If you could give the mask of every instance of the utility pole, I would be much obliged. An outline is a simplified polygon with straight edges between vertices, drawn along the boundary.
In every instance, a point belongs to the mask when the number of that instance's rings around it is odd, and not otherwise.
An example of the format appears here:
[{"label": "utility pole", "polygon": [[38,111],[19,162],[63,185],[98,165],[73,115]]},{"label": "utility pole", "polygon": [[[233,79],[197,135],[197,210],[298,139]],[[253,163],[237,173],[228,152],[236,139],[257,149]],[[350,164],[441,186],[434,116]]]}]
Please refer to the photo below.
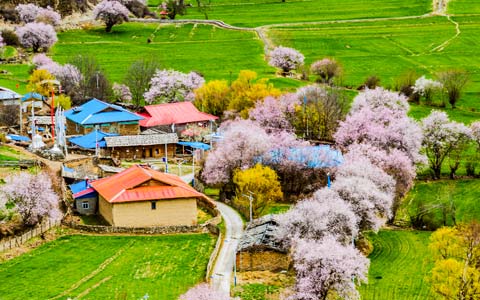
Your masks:
[{"label": "utility pole", "polygon": [[252,222],[253,216],[252,201],[253,203],[253,195],[254,193],[250,191],[246,191],[250,194],[246,195],[247,194],[241,194],[244,196],[249,198],[249,213],[250,223]]}]

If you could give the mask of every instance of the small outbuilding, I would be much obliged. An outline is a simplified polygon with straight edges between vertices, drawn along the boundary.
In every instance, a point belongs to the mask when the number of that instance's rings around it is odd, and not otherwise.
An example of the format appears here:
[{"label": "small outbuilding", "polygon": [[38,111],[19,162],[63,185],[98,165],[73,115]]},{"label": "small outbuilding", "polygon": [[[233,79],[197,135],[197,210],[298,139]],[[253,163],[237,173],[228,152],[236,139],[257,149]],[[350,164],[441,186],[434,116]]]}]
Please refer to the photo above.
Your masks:
[{"label": "small outbuilding", "polygon": [[110,177],[101,179],[91,182],[91,186],[98,194],[98,208],[99,212],[107,222],[114,226],[129,227],[147,227],[152,226],[197,225],[197,200],[203,199],[209,201],[207,197],[190,186],[177,176],[156,171],[145,165],[135,165]]},{"label": "small outbuilding", "polygon": [[276,272],[289,269],[290,263],[290,258],[287,251],[276,238],[275,233],[278,227],[278,221],[275,215],[266,215],[266,216],[253,220],[246,228],[237,248],[236,257],[236,267],[238,271],[272,271]]}]

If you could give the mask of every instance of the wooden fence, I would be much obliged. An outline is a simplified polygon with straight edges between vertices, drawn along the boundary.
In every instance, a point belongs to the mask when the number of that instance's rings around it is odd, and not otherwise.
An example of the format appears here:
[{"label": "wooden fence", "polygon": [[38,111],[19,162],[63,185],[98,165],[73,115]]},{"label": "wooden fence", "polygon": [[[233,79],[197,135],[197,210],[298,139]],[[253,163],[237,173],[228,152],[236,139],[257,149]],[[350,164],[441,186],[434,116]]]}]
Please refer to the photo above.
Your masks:
[{"label": "wooden fence", "polygon": [[48,230],[53,227],[58,226],[62,223],[60,220],[55,221],[48,219],[37,225],[32,229],[22,234],[22,235],[18,236],[5,240],[0,241],[0,252],[19,246],[20,246],[32,238],[40,235]]}]

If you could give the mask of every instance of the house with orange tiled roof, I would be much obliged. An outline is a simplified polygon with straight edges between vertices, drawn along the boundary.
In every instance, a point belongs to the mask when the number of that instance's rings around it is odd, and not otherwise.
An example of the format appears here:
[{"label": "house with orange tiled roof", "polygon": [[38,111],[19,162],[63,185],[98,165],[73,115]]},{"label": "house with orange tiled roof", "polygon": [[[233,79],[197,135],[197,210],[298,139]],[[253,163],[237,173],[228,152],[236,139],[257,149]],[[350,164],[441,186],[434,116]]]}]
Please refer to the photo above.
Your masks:
[{"label": "house with orange tiled roof", "polygon": [[197,200],[209,200],[205,195],[197,191],[177,176],[156,171],[147,166],[141,165],[135,165],[110,177],[100,179],[90,183],[91,188],[98,193],[98,211],[108,223],[114,226],[127,227],[170,226],[179,225],[197,225]]}]

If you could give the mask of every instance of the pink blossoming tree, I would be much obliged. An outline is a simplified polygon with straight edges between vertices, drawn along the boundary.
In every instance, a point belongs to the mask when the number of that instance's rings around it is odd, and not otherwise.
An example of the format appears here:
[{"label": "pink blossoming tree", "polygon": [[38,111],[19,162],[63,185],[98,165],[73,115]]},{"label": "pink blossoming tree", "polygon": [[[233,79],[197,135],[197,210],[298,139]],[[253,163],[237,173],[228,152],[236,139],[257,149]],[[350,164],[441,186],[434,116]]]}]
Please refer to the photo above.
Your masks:
[{"label": "pink blossoming tree", "polygon": [[294,266],[296,274],[295,294],[288,299],[297,300],[310,300],[314,299],[325,300],[332,296],[338,296],[342,299],[353,300],[359,299],[359,294],[356,289],[356,285],[363,282],[367,282],[367,277],[369,264],[369,260],[365,257],[356,249],[350,246],[346,246],[340,243],[334,237],[326,236],[321,241],[303,240],[298,240],[293,251]]},{"label": "pink blossoming tree", "polygon": [[33,52],[37,52],[42,48],[45,50],[49,48],[57,42],[57,35],[53,27],[50,25],[42,23],[29,23],[21,27],[17,28],[16,33],[18,37],[21,44],[26,48],[32,48]]},{"label": "pink blossoming tree", "polygon": [[21,173],[9,176],[5,179],[6,184],[0,188],[0,197],[14,204],[16,209],[21,216],[25,224],[31,226],[41,222],[43,218],[48,218],[57,219],[61,218],[61,214],[58,208],[59,197],[53,191],[51,179],[45,173],[41,173],[37,175],[33,175],[26,172]]},{"label": "pink blossoming tree", "polygon": [[113,94],[116,99],[116,100],[128,103],[132,101],[132,94],[128,86],[124,84],[114,83],[112,87]]},{"label": "pink blossoming tree", "polygon": [[292,48],[280,46],[272,50],[269,55],[270,56],[269,65],[282,69],[284,75],[288,73],[292,70],[296,69],[304,63],[304,56],[298,51]]},{"label": "pink blossoming tree", "polygon": [[123,23],[124,21],[128,21],[129,11],[126,7],[119,2],[115,1],[103,0],[94,8],[93,13],[93,18],[96,20],[100,20],[104,22],[106,26],[106,32],[111,32],[111,30],[114,25]]},{"label": "pink blossoming tree", "polygon": [[34,4],[28,3],[30,4],[21,4],[17,5],[15,9],[18,13],[21,21],[25,23],[29,23],[34,22],[38,14],[42,9],[42,8]]},{"label": "pink blossoming tree", "polygon": [[187,74],[174,70],[165,70],[157,70],[150,82],[150,89],[144,93],[145,101],[150,104],[153,103],[176,102],[183,101],[193,101],[195,96],[193,91],[203,85],[205,81],[197,72],[191,72]]},{"label": "pink blossoming tree", "polygon": [[324,188],[316,192],[312,198],[300,201],[286,213],[279,216],[279,228],[277,232],[278,239],[288,246],[300,239],[315,240],[319,240],[328,235],[333,236],[339,242],[346,245],[352,241],[352,237],[358,235],[357,219],[352,210],[351,206],[344,201],[336,192],[330,189]]},{"label": "pink blossoming tree", "polygon": [[295,112],[295,107],[300,104],[300,102],[295,94],[285,94],[277,98],[269,96],[262,101],[257,101],[254,108],[249,111],[249,118],[255,121],[260,126],[265,129],[268,133],[284,131],[293,132],[294,129],[290,121],[292,119]]}]

